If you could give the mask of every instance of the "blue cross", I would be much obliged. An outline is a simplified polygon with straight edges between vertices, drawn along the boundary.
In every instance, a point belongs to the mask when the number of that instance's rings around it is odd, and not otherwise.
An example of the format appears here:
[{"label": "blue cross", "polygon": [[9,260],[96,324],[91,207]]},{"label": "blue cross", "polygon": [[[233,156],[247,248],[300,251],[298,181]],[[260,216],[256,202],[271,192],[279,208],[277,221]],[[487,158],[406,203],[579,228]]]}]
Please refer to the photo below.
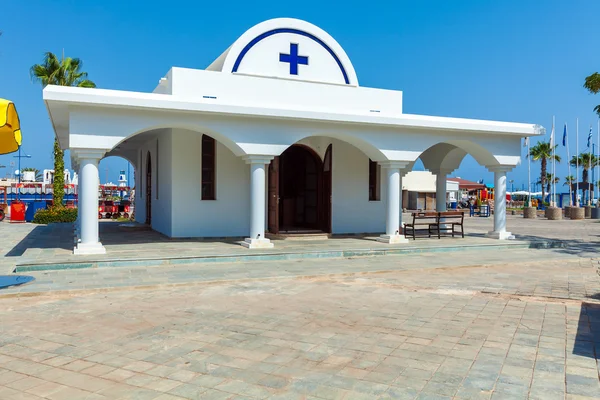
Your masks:
[{"label": "blue cross", "polygon": [[308,65],[308,56],[298,56],[298,44],[292,43],[290,45],[290,54],[286,54],[280,53],[279,60],[281,62],[286,62],[290,64],[290,75],[298,75],[298,65],[300,64],[304,65]]}]

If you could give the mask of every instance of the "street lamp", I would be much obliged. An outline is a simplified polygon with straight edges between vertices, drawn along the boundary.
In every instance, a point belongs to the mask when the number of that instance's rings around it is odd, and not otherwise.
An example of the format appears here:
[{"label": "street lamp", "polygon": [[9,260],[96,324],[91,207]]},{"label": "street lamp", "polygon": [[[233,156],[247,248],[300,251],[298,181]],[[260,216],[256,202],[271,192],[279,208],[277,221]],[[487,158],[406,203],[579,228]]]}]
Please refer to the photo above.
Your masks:
[{"label": "street lamp", "polygon": [[22,174],[21,165],[21,158],[31,158],[31,155],[22,155],[21,152],[21,146],[19,146],[19,154],[16,156],[12,156],[18,158],[18,166],[19,176],[17,188],[17,199],[20,199],[20,186]]},{"label": "street lamp", "polygon": [[509,182],[511,185],[511,192],[514,192],[514,180],[510,179],[512,180],[509,180]]},{"label": "street lamp", "polygon": [[18,158],[18,162],[19,178],[18,182],[21,183],[21,178],[22,174],[21,167],[21,158],[31,158],[31,155],[22,155],[21,152],[21,146],[19,146],[19,154],[12,157]]}]

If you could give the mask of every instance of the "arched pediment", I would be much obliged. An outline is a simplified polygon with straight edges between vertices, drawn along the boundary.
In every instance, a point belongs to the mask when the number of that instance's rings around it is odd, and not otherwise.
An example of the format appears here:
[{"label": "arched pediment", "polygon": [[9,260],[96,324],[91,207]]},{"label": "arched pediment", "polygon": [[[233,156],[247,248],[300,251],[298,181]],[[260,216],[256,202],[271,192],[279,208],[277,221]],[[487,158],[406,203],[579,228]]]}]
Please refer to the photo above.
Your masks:
[{"label": "arched pediment", "polygon": [[206,69],[225,72],[317,82],[358,86],[358,80],[354,69],[346,53],[334,38],[318,27],[302,20],[287,18],[278,18],[263,22],[249,29],[224,53]]}]

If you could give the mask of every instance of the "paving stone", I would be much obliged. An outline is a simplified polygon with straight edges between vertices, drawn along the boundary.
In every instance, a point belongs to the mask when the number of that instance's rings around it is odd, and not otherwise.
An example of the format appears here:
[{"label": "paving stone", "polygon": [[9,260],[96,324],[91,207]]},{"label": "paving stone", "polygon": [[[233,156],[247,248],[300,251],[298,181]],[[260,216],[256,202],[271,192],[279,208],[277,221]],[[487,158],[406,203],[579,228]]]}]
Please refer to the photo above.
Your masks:
[{"label": "paving stone", "polygon": [[[530,300],[531,295],[564,293],[575,298],[600,291],[596,269],[572,255],[549,250],[527,251],[463,253],[459,258],[434,256],[365,258],[244,264],[196,265],[144,268],[107,268],[102,271],[80,271],[81,282],[96,279],[125,283],[129,275],[150,282],[157,280],[185,283],[189,286],[113,291],[63,297],[4,299],[0,315],[0,382],[10,395],[21,384],[27,395],[59,396],[93,389],[96,399],[176,397],[187,398],[412,398],[499,399],[526,398],[531,387],[532,398],[599,397],[595,354],[594,332],[600,331],[592,302],[562,304],[541,298]],[[198,279],[265,277],[267,273],[277,280],[242,280],[200,285]],[[310,275],[314,272],[335,274],[321,278],[288,279],[294,276]],[[461,268],[485,261],[486,267]],[[57,273],[66,281],[69,271]],[[516,299],[504,295],[522,294]],[[392,272],[371,274],[375,270]]]}]

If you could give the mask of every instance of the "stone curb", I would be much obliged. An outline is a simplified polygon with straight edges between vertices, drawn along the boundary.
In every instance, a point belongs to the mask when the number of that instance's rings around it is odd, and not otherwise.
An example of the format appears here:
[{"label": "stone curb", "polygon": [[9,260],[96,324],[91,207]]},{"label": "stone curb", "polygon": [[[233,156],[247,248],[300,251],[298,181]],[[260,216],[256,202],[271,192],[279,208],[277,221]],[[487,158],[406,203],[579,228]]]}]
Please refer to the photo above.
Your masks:
[{"label": "stone curb", "polygon": [[276,253],[267,254],[263,253],[236,256],[222,255],[195,257],[183,257],[118,260],[109,260],[82,262],[54,263],[29,263],[17,265],[13,272],[17,273],[55,270],[118,267],[161,266],[210,263],[226,263],[264,261],[280,261],[310,259],[320,259],[381,256],[392,255],[436,253],[441,252],[455,252],[473,250],[493,250],[530,248],[537,249],[560,248],[568,247],[568,241],[552,240],[542,240],[540,241],[525,241],[512,244],[481,244],[461,246],[443,246],[431,248],[414,248],[366,249],[302,252]]}]

